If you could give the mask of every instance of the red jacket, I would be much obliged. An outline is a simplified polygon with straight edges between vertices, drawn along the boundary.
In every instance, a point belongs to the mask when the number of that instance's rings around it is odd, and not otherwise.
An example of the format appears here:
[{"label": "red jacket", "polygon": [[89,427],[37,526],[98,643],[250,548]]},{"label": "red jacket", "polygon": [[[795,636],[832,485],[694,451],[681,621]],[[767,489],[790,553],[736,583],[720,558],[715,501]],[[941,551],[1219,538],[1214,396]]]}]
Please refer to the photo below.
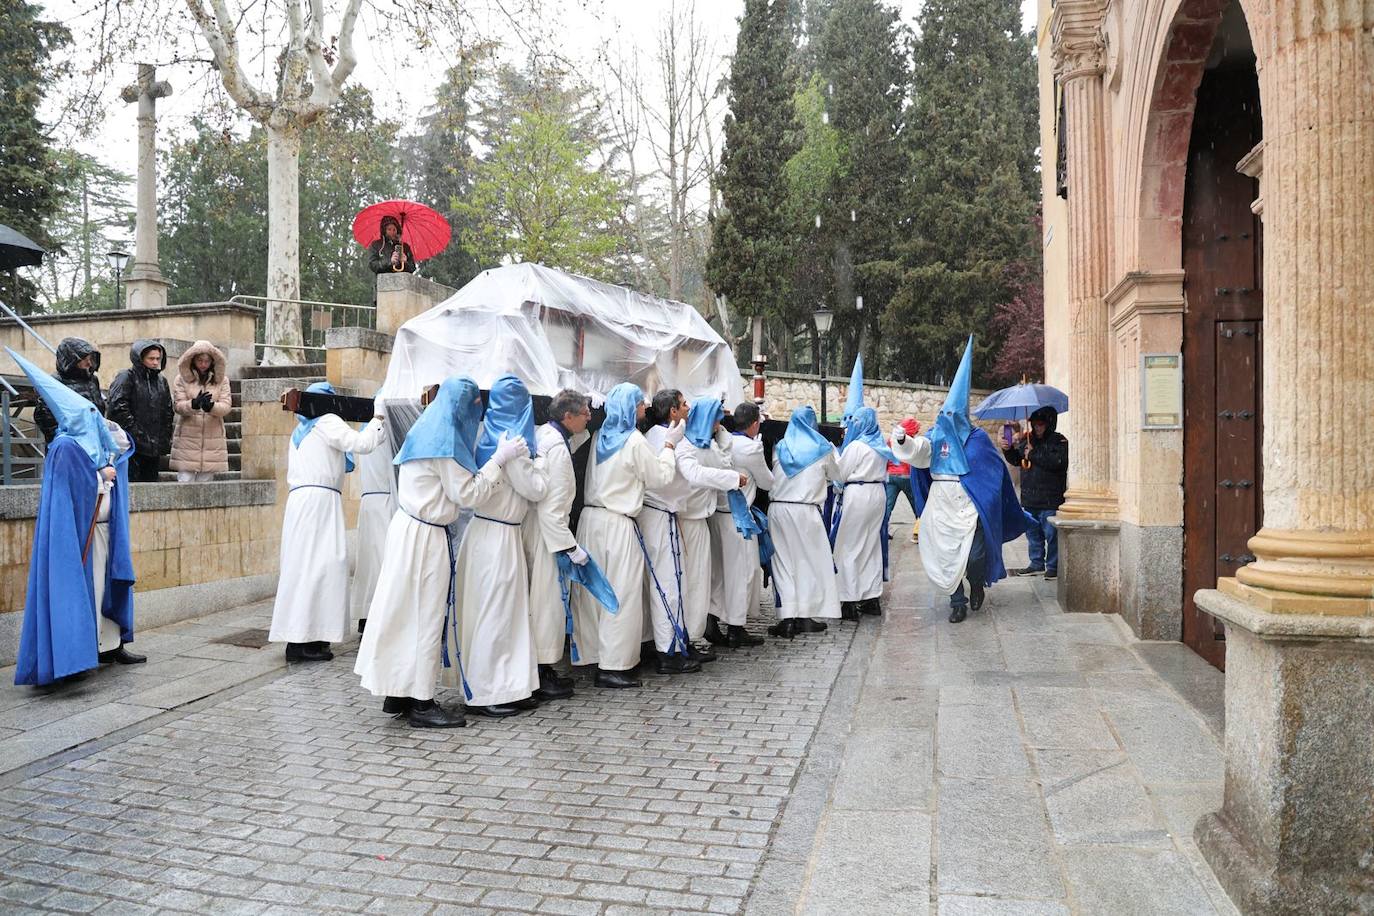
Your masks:
[{"label": "red jacket", "polygon": [[[887,467],[887,475],[901,477],[909,475],[911,470],[908,464],[898,462],[888,462]],[[919,422],[913,418],[909,417],[902,420],[900,424],[907,436],[913,437],[919,434],[921,428]],[[890,448],[891,442],[889,438],[888,443]]]}]

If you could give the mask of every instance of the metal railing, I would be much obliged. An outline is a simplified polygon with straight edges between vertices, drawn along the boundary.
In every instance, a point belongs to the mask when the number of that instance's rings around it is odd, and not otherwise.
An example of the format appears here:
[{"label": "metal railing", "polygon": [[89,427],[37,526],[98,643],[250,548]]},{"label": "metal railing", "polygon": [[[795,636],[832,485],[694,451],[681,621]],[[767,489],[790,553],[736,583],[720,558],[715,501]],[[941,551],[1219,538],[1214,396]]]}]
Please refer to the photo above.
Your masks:
[{"label": "metal railing", "polygon": [[266,339],[266,309],[257,320],[255,331],[255,360],[261,363],[268,349],[300,351],[305,363],[323,363],[325,353],[325,332],[331,328],[355,327],[372,329],[376,327],[376,306],[296,299],[284,299],[264,296],[234,295],[227,301],[265,306],[270,302],[294,304],[299,308],[303,345],[267,344]]}]

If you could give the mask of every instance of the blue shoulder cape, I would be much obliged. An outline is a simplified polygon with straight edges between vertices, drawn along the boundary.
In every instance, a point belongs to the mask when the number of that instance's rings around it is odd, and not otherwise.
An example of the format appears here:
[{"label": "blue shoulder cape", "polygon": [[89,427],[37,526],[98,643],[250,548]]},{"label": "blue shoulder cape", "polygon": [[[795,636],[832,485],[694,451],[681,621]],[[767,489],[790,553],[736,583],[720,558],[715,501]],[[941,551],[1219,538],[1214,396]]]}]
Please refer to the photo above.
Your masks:
[{"label": "blue shoulder cape", "polygon": [[[959,479],[977,509],[986,547],[985,586],[990,586],[1007,576],[1000,545],[1014,540],[1026,532],[1026,521],[1003,457],[983,429],[975,427],[963,444],[970,471]],[[923,513],[932,481],[929,469],[912,468],[911,476],[918,514]]]},{"label": "blue shoulder cape", "polygon": [[[15,677],[17,685],[45,685],[64,677],[99,665],[91,563],[88,557],[83,569],[81,556],[96,507],[95,467],[84,449],[71,436],[58,436],[49,447],[45,461]],[[129,546],[127,461],[130,451],[119,459],[117,483],[111,494],[110,562],[103,574],[109,576],[103,613],[120,624],[123,641],[132,640],[132,564]]]}]

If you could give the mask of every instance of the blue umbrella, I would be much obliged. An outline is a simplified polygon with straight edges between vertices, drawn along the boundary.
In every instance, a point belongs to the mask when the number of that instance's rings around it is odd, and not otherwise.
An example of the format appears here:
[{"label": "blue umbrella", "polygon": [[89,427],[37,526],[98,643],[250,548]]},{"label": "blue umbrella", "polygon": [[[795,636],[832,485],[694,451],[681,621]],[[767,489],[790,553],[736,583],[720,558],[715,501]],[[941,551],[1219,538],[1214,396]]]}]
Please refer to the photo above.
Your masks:
[{"label": "blue umbrella", "polygon": [[1069,408],[1067,395],[1055,387],[1043,384],[1027,384],[1023,383],[996,391],[983,400],[979,406],[972,412],[974,417],[981,420],[1023,420],[1040,407],[1051,406],[1061,413],[1067,412]]}]

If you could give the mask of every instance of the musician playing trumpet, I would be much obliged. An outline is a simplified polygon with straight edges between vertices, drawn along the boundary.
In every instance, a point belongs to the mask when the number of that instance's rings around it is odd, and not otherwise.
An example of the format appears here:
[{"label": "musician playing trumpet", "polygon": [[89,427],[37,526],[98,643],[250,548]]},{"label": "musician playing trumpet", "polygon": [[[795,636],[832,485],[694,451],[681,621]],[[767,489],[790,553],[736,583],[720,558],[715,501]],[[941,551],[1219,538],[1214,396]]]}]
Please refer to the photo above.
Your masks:
[{"label": "musician playing trumpet", "polygon": [[402,240],[401,224],[395,217],[387,216],[381,220],[381,236],[369,246],[370,258],[369,267],[376,274],[381,274],[401,272],[414,273],[416,269],[416,263],[410,246]]}]

